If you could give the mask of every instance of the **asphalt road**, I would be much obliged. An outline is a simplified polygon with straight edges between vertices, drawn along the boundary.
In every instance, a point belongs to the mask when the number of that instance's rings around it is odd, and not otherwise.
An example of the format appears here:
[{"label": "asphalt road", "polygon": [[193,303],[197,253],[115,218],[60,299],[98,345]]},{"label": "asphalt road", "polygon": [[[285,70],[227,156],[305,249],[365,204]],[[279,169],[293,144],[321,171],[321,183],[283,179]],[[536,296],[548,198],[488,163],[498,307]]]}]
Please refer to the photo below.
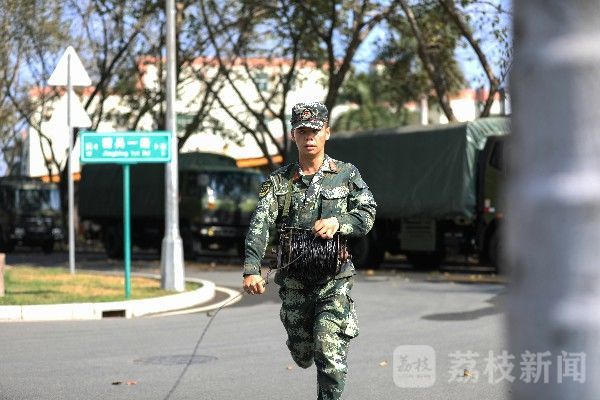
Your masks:
[{"label": "asphalt road", "polygon": [[[170,399],[316,399],[316,372],[314,367],[304,370],[294,365],[285,346],[285,335],[278,316],[279,304],[276,285],[270,284],[265,296],[245,296],[241,302],[224,309],[214,318],[185,375],[181,376],[202,331],[211,320],[206,313],[129,320],[109,319],[97,321],[25,323],[5,323],[0,325],[0,399],[166,399],[170,392]],[[488,352],[498,353],[505,349],[503,312],[506,287],[488,274],[472,275],[459,265],[445,267],[447,273],[417,273],[401,263],[391,263],[379,272],[362,272],[357,276],[353,292],[359,315],[361,333],[351,344],[347,384],[343,399],[351,400],[383,399],[506,399],[509,389],[506,382],[491,384],[484,372]],[[417,379],[417,383],[434,385],[424,388],[402,388],[394,383],[407,384],[406,376],[402,375],[402,359],[393,357],[406,354],[407,345],[429,345],[435,353],[436,368],[429,368],[428,378]],[[242,279],[235,263],[222,266],[201,262],[186,265],[186,274],[211,280],[222,286],[237,287]],[[7,258],[9,264],[37,264],[64,265],[64,255],[57,255],[55,261],[41,255],[18,253]],[[466,374],[457,376],[456,358],[449,353],[477,352],[476,366],[469,366]],[[93,254],[79,257],[82,266],[97,269],[118,267]],[[142,258],[134,260],[134,269],[149,271],[157,269],[156,260]],[[418,355],[432,366],[434,357],[418,349]],[[435,383],[431,381],[431,370],[435,371]],[[481,374],[477,382],[471,381],[477,373]]]}]

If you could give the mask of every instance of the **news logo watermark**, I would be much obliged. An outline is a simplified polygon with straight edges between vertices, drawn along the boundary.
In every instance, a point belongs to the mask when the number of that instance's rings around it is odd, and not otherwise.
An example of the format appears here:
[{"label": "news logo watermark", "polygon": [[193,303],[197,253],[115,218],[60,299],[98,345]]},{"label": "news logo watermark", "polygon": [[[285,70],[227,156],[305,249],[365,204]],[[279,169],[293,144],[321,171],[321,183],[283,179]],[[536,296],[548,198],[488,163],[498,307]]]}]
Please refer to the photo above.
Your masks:
[{"label": "news logo watermark", "polygon": [[425,388],[433,386],[436,380],[436,356],[435,351],[431,346],[423,345],[407,345],[397,347],[394,352],[393,359],[393,377],[395,385],[402,388]]},{"label": "news logo watermark", "polygon": [[[540,352],[524,351],[518,358],[514,355],[505,350],[499,352],[489,351],[485,355],[469,350],[467,351],[455,351],[444,355],[446,359],[443,365],[448,365],[444,378],[450,383],[465,384],[483,383],[498,384],[503,382],[512,383],[519,380],[525,383],[546,383],[555,382],[560,384],[564,382],[585,383],[586,379],[586,354],[582,352],[572,352],[562,351],[554,357],[550,351]],[[436,352],[431,346],[423,345],[398,346],[393,353],[393,378],[396,385],[401,388],[425,388],[433,386],[436,381]]]}]

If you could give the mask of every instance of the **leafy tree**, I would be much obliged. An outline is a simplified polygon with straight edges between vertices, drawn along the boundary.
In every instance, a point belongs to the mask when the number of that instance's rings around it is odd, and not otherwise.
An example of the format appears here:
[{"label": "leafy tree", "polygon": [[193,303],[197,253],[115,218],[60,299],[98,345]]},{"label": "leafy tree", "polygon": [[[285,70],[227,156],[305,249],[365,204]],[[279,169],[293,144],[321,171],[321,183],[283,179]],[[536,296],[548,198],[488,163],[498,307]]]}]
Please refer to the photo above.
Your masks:
[{"label": "leafy tree", "polygon": [[[365,114],[348,120],[374,121],[379,124],[406,120],[402,104],[433,92],[443,108],[449,94],[463,85],[464,79],[456,61],[455,52],[459,44],[470,48],[482,67],[484,81],[488,82],[490,97],[501,85],[509,65],[509,46],[496,58],[504,61],[500,69],[489,56],[484,42],[508,43],[508,36],[502,22],[508,11],[485,0],[356,1],[328,0],[297,2],[289,0],[200,0],[182,0],[177,3],[177,80],[179,89],[195,85],[199,94],[187,102],[189,112],[179,136],[180,147],[196,132],[209,129],[239,140],[244,133],[251,135],[265,154],[273,146],[284,156],[288,145],[286,134],[281,141],[273,128],[274,120],[286,133],[289,116],[289,94],[299,82],[298,68],[309,64],[323,71],[327,94],[323,100],[330,109],[342,98],[353,95]],[[164,85],[160,83],[165,71],[164,0],[22,0],[5,0],[0,15],[2,37],[12,38],[0,44],[0,118],[3,149],[14,148],[19,133],[27,126],[37,130],[43,142],[49,175],[58,169],[64,173],[65,165],[58,162],[64,154],[52,154],[51,138],[45,137],[40,127],[51,111],[49,107],[60,93],[53,88],[37,90],[32,97],[31,88],[47,88],[46,82],[67,41],[73,44],[86,66],[95,85],[86,92],[86,107],[96,128],[101,121],[112,120],[119,126],[135,129],[148,119],[158,130],[165,125]],[[353,77],[352,66],[358,51],[377,26],[389,31],[381,46],[380,58],[385,68],[374,76]],[[223,110],[240,128],[235,132],[225,132],[221,121],[210,113],[216,108]],[[260,66],[253,62],[261,58],[276,69],[266,88],[261,82]],[[110,97],[119,99],[119,112],[107,106]],[[149,67],[158,70],[155,82],[147,82]],[[487,99],[482,110],[483,115],[490,110],[491,100]],[[348,86],[341,91],[348,77]]]},{"label": "leafy tree", "polygon": [[[240,106],[234,109],[228,106],[223,94],[213,89],[213,94],[219,104],[237,124],[242,132],[251,135],[267,157],[272,167],[268,151],[268,144],[275,146],[278,153],[285,157],[289,139],[284,133],[282,144],[277,140],[276,135],[266,121],[277,119],[283,132],[287,132],[289,115],[288,95],[298,79],[297,69],[309,61],[326,73],[327,96],[323,100],[329,109],[333,108],[342,85],[349,71],[358,49],[373,29],[395,10],[396,2],[387,5],[377,2],[364,0],[357,2],[333,0],[329,1],[295,2],[288,0],[259,1],[249,0],[234,2],[227,1],[201,0],[202,24],[207,27],[213,55],[228,88],[232,88],[233,93]],[[267,91],[260,87],[255,71],[247,62],[257,57],[274,62],[284,60],[272,79],[273,83]],[[247,81],[251,83],[254,97],[259,97],[257,103],[247,101],[248,93],[243,90]]]},{"label": "leafy tree", "polygon": [[[97,42],[101,48],[104,43],[121,43],[119,54],[123,55],[115,66],[102,96],[117,94],[123,107],[119,110],[113,110],[103,117],[116,121],[117,126],[124,126],[132,130],[138,129],[143,121],[149,119],[155,129],[165,129],[166,123],[165,85],[163,83],[166,76],[166,64],[163,56],[166,52],[166,19],[164,1],[133,0],[128,5],[116,0],[112,7],[105,12],[95,12],[91,15],[109,27],[108,32],[119,28],[122,32],[116,37],[87,38],[89,42]],[[206,71],[212,67],[210,64],[201,65],[196,62],[206,50],[206,30],[198,24],[198,6],[196,2],[187,0],[176,3],[176,82],[178,89],[178,95],[182,93],[181,88],[193,84],[201,83],[198,96],[187,102],[185,118],[181,118],[184,122],[177,131],[179,149],[199,129],[214,125],[208,114],[214,103],[214,98],[210,89],[218,82],[219,74],[207,77]],[[123,7],[130,10],[131,20],[125,26],[111,27],[111,21],[116,18],[115,12],[120,13]],[[147,74],[152,67],[157,71],[155,79],[150,79]]]},{"label": "leafy tree", "polygon": [[[460,33],[463,39],[475,55],[487,81],[488,92],[479,116],[484,117],[489,115],[494,98],[506,76],[510,67],[511,47],[508,37],[508,24],[501,19],[509,12],[503,9],[501,2],[496,3],[488,1],[476,0],[463,0],[458,4],[453,0],[437,0]],[[498,64],[498,71],[494,70],[489,56],[485,54],[482,43],[483,39],[476,37],[476,29],[481,36],[490,35],[495,47],[500,48]],[[478,12],[468,12],[469,8]],[[491,7],[492,11],[485,11]]]},{"label": "leafy tree", "polygon": [[[307,31],[307,23],[301,16],[301,10],[297,4],[288,0],[263,1],[218,2],[207,0],[200,0],[201,17],[198,23],[207,28],[207,35],[210,46],[208,51],[215,55],[212,60],[217,66],[223,81],[218,85],[207,86],[207,90],[213,95],[216,102],[239,127],[242,134],[250,134],[268,160],[270,168],[275,168],[269,153],[269,145],[274,146],[279,154],[285,157],[287,145],[287,135],[283,136],[283,143],[279,142],[267,121],[278,120],[284,133],[287,129],[288,93],[292,90],[297,78],[297,68],[302,61],[303,39]],[[267,74],[261,73],[260,68],[275,68]],[[265,84],[264,79],[270,75],[270,82]],[[230,105],[237,102],[238,106]],[[224,86],[227,90],[221,91]]]},{"label": "leafy tree", "polygon": [[[41,123],[50,116],[50,106],[64,89],[48,88],[47,80],[68,42],[75,47],[92,79],[93,86],[85,91],[85,107],[92,119],[94,130],[100,122],[113,120],[116,125],[134,130],[138,128],[141,121],[150,118],[155,128],[165,128],[164,86],[158,80],[155,85],[140,85],[149,63],[155,65],[159,71],[158,78],[163,76],[164,67],[165,31],[164,2],[153,0],[113,0],[23,1],[7,0],[7,7],[2,9],[1,19],[11,22],[2,25],[6,35],[15,39],[2,43],[4,57],[0,64],[3,90],[0,98],[1,116],[10,115],[17,119],[17,124],[2,124],[6,126],[32,127],[40,136],[49,176],[56,172],[66,175],[66,164],[59,161],[66,159],[66,151],[55,155],[51,140],[41,129]],[[189,40],[190,24],[185,13],[195,2],[178,2],[178,39],[177,81],[182,85],[198,78],[184,73],[195,58],[202,54],[203,48],[200,42]],[[193,104],[190,118],[180,136],[180,147],[202,123],[213,101],[207,93]],[[105,106],[111,97],[119,99],[119,110]]]},{"label": "leafy tree", "polygon": [[339,102],[348,102],[357,106],[340,115],[333,124],[334,131],[349,131],[400,126],[416,121],[417,116],[395,103],[394,93],[394,85],[383,78],[384,73],[373,71],[351,76],[346,82],[341,91],[339,97]]},{"label": "leafy tree", "polygon": [[55,90],[31,92],[32,87],[43,88],[54,66],[48,61],[68,35],[61,22],[60,17],[64,8],[59,0],[29,0],[23,1],[5,0],[0,10],[0,27],[1,37],[9,39],[0,42],[0,124],[0,132],[3,152],[10,149],[13,155],[5,154],[5,161],[12,165],[17,159],[14,149],[21,146],[19,135],[29,127],[39,132],[42,142],[47,144],[42,149],[48,171],[52,174],[52,166],[59,167],[52,149],[52,139],[42,133],[40,127],[48,112],[48,106],[58,94]]},{"label": "leafy tree", "polygon": [[[131,65],[138,65],[142,56],[152,52],[157,27],[159,27],[160,2],[144,0],[87,0],[81,1],[69,0],[69,7],[66,14],[72,22],[71,30],[79,33],[73,38],[78,45],[78,51],[92,79],[93,85],[84,105],[92,117],[93,125],[92,129],[96,129],[101,120],[116,119],[105,107],[106,100],[112,95],[122,96],[122,102],[130,106],[136,112],[143,108],[139,104],[147,104],[149,100],[139,91],[131,91],[127,83],[135,79],[138,84],[141,75],[132,73]],[[135,106],[129,102],[128,95],[134,95],[138,98]],[[136,125],[128,122],[121,125],[135,129]],[[128,118],[132,113],[125,113]]]},{"label": "leafy tree", "polygon": [[433,89],[439,104],[448,119],[452,121],[456,119],[450,105],[449,94],[463,85],[463,78],[454,56],[455,50],[458,44],[459,34],[456,28],[448,22],[444,11],[438,3],[421,2],[412,6],[404,0],[399,0],[404,13],[404,18],[391,18],[390,22],[400,36],[396,41],[390,40],[387,51],[398,56],[399,62],[389,70],[401,79],[409,79],[404,81],[406,88],[406,83],[415,82],[407,91],[414,98],[428,94]]},{"label": "leafy tree", "polygon": [[312,30],[312,46],[308,46],[315,61],[323,64],[328,74],[328,90],[324,103],[331,110],[336,103],[337,97],[347,75],[351,69],[352,63],[359,48],[365,41],[374,28],[382,23],[385,19],[393,16],[396,12],[399,1],[393,0],[387,5],[381,2],[365,0],[357,1],[332,0],[328,1],[303,2],[306,18],[310,22]]},{"label": "leafy tree", "polygon": [[[480,66],[488,86],[487,95],[479,116],[488,116],[495,96],[508,72],[511,56],[511,47],[509,42],[507,17],[511,14],[503,8],[500,1],[474,0],[423,0],[410,4],[405,0],[399,0],[405,15],[401,19],[390,18],[390,23],[400,36],[407,35],[404,25],[409,27],[418,59],[427,79],[416,82],[424,83],[421,94],[428,94],[433,90],[436,99],[449,121],[455,120],[449,101],[449,95],[463,79],[456,62],[456,51],[460,46],[471,50]],[[484,42],[490,43],[501,51],[484,51]],[[400,43],[395,48],[401,52],[408,48]],[[400,67],[406,61],[399,57]],[[387,48],[393,50],[394,45]],[[492,65],[497,63],[497,69]]]}]

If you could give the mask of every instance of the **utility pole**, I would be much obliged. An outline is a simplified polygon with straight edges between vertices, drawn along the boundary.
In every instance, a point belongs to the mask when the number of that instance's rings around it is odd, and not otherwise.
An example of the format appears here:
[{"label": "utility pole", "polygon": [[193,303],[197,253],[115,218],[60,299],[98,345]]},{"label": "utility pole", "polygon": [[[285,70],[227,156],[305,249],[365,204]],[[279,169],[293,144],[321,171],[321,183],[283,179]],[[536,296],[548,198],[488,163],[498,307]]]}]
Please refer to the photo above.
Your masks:
[{"label": "utility pole", "polygon": [[[600,137],[598,125],[600,120],[600,101],[595,94],[600,92],[600,0],[549,1],[541,0],[519,0],[515,2],[515,61],[512,79],[513,131],[510,148],[511,168],[505,237],[507,244],[506,260],[509,270],[511,293],[508,310],[508,325],[510,352],[516,357],[513,361],[517,370],[527,351],[534,355],[542,374],[539,381],[526,383],[517,374],[512,390],[512,398],[518,400],[542,399],[547,400],[596,400],[600,391],[600,312]],[[575,361],[574,369],[582,375],[569,377],[565,357]],[[545,384],[543,367],[540,363],[540,353],[542,360],[551,362]]]},{"label": "utility pole", "polygon": [[183,246],[179,230],[178,193],[178,152],[175,105],[176,97],[176,76],[175,65],[176,61],[175,12],[174,0],[166,0],[166,12],[167,80],[166,91],[167,89],[166,127],[171,133],[171,162],[165,165],[165,235],[162,242],[161,263],[161,285],[163,289],[181,292],[185,290],[183,254]]}]

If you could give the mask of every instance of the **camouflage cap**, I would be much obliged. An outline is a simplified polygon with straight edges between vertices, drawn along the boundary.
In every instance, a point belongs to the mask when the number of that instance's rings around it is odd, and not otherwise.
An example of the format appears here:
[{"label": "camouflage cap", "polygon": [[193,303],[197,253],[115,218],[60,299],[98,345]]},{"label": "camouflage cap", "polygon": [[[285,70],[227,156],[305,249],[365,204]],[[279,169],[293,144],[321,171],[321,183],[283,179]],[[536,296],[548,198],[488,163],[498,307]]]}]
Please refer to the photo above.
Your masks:
[{"label": "camouflage cap", "polygon": [[328,120],[328,111],[325,105],[319,102],[313,102],[309,103],[299,103],[294,106],[292,110],[291,125],[291,129],[293,130],[300,127],[307,127],[320,130]]}]

